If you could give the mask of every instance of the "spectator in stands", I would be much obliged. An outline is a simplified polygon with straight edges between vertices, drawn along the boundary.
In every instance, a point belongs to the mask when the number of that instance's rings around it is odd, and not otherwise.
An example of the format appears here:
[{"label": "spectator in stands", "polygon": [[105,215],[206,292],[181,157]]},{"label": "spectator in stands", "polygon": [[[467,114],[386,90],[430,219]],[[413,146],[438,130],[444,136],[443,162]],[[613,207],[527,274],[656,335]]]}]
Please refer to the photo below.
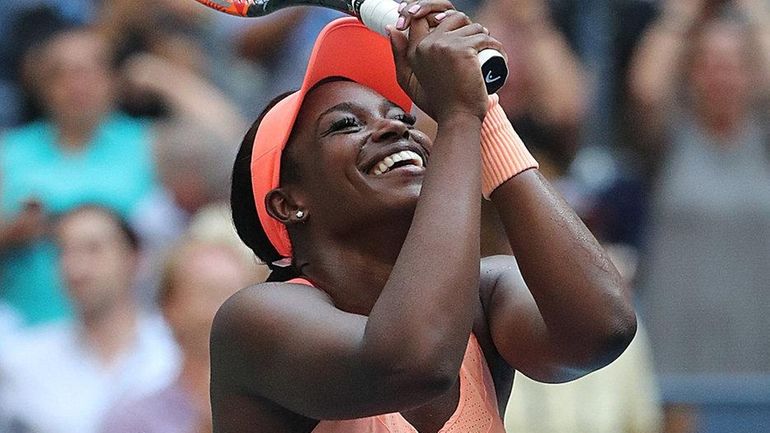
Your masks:
[{"label": "spectator in stands", "polygon": [[[261,66],[264,72],[263,77],[264,86],[260,99],[253,100],[251,109],[264,106],[276,96],[290,90],[294,90],[300,87],[315,39],[323,27],[334,19],[344,15],[340,12],[325,8],[288,8],[251,22],[240,31],[234,41],[239,54],[244,58]],[[259,113],[252,113],[254,118]]]},{"label": "spectator in stands", "polygon": [[35,113],[34,107],[27,106],[31,102],[22,90],[19,75],[19,67],[22,55],[28,47],[47,37],[53,32],[68,24],[81,24],[87,22],[93,6],[93,0],[3,0],[2,5],[2,12],[0,16],[0,102],[0,132],[7,128],[13,127],[30,120]]},{"label": "spectator in stands", "polygon": [[[687,401],[695,390],[715,397],[717,391],[740,394],[747,389],[737,386],[726,390],[722,385],[708,388],[719,375],[770,375],[770,345],[766,344],[770,323],[767,307],[770,303],[770,167],[768,148],[770,144],[770,4],[763,0],[712,1],[704,0],[667,0],[660,17],[643,38],[630,71],[630,89],[637,105],[640,147],[656,165],[641,289],[642,315],[648,325],[658,369],[663,379],[663,391],[670,399]],[[770,419],[770,408],[765,408],[765,420]],[[744,431],[737,424],[730,431]],[[675,384],[690,384],[681,389]]]},{"label": "spectator in stands", "polygon": [[138,204],[130,220],[142,239],[143,251],[139,291],[145,303],[154,303],[160,264],[169,246],[174,244],[187,228],[193,215],[206,206],[225,201],[229,192],[229,172],[237,150],[234,145],[246,127],[246,123],[234,103],[208,80],[187,68],[157,55],[142,52],[127,61],[123,69],[127,85],[136,95],[151,94],[159,98],[168,111],[167,117],[157,122],[154,149],[160,184]]},{"label": "spectator in stands", "polygon": [[0,299],[17,309],[27,324],[36,324],[71,317],[71,310],[57,275],[55,250],[48,234],[51,219],[85,203],[98,203],[114,209],[123,216],[128,216],[139,201],[154,188],[155,180],[154,165],[152,160],[150,131],[147,125],[125,116],[114,109],[115,84],[109,48],[103,39],[90,29],[78,28],[59,32],[30,49],[25,56],[25,75],[45,113],[45,118],[10,131],[0,138],[0,270]]},{"label": "spectator in stands", "polygon": [[[233,42],[241,28],[246,27],[255,21],[218,13],[193,1],[165,0],[113,0],[100,3],[95,19],[95,24],[124,58],[140,52],[152,54],[211,81],[243,110],[252,109],[254,99],[259,97],[264,81],[259,68],[237,56]],[[177,82],[161,82],[166,85]]]},{"label": "spectator in stands", "polygon": [[175,121],[159,126],[156,142],[155,154],[161,185],[139,204],[130,222],[136,229],[142,240],[143,248],[138,292],[144,304],[154,305],[155,301],[161,264],[170,246],[175,243],[188,227],[193,216],[201,209],[214,203],[223,203],[229,191],[228,172],[234,158],[235,151],[230,144],[236,141],[228,141],[219,134],[214,133],[198,124],[187,121]]},{"label": "spectator in stands", "polygon": [[162,318],[139,313],[132,288],[138,257],[137,236],[119,216],[103,207],[84,206],[64,215],[56,228],[62,277],[77,312],[77,323],[57,323],[28,330],[25,336],[16,341],[13,353],[7,354],[0,365],[0,403],[9,424],[19,431],[42,433],[96,433],[106,411],[118,399],[139,397],[158,390],[172,381],[176,374],[179,356],[171,335]]},{"label": "spectator in stands", "polygon": [[[770,199],[770,169],[767,152],[770,136],[767,99],[770,87],[770,10],[749,14],[750,25],[722,17],[706,18],[712,3],[704,0],[674,1],[669,1],[660,20],[649,30],[637,54],[631,84],[640,107],[640,118],[649,137],[645,144],[655,147],[659,166],[655,183],[644,296],[650,327],[662,373],[770,372],[770,345],[753,343],[770,332],[770,319],[764,306],[770,305]],[[761,0],[747,0],[738,4],[767,4]]]},{"label": "spectator in stands", "polygon": [[253,261],[241,247],[224,237],[210,237],[194,230],[172,250],[167,259],[164,269],[159,298],[165,317],[172,328],[183,354],[183,361],[180,375],[173,384],[145,398],[115,405],[106,419],[102,433],[193,433],[210,431],[211,413],[209,401],[209,335],[214,315],[224,300],[239,289],[256,282]]}]

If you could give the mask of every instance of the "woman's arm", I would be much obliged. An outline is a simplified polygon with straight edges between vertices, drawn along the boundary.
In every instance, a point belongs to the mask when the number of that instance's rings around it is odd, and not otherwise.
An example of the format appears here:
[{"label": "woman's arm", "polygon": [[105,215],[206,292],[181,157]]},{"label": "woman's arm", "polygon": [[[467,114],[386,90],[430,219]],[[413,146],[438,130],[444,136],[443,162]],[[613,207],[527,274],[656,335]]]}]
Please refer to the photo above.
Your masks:
[{"label": "woman's arm", "polygon": [[485,261],[482,281],[484,300],[493,339],[501,355],[515,368],[536,379],[547,382],[570,380],[607,364],[621,353],[633,337],[635,330],[635,316],[626,296],[621,277],[601,247],[579,218],[537,170],[519,171],[532,164],[521,165],[503,176],[502,164],[488,162],[511,160],[516,155],[527,155],[523,144],[516,136],[500,107],[492,104],[484,126],[482,139],[485,188],[498,212],[516,260],[511,257],[498,256]]}]

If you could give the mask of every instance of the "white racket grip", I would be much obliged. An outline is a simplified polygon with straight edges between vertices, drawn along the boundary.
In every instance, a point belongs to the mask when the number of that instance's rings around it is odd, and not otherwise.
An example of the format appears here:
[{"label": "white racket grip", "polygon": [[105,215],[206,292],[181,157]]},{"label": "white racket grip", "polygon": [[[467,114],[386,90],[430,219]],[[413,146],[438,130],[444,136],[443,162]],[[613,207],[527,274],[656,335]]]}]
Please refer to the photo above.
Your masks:
[{"label": "white racket grip", "polygon": [[[398,9],[399,3],[392,0],[364,0],[360,7],[360,18],[364,25],[371,30],[375,31],[388,38],[385,28],[387,24],[395,26],[399,17]],[[507,78],[508,72],[507,66],[504,58],[501,53],[493,49],[484,49],[478,53],[478,57],[488,94],[492,94],[501,88]]]},{"label": "white racket grip", "polygon": [[386,25],[396,25],[399,16],[398,9],[399,4],[392,0],[364,0],[360,7],[360,18],[364,25],[370,29],[377,32],[386,37],[388,36],[385,30]]}]

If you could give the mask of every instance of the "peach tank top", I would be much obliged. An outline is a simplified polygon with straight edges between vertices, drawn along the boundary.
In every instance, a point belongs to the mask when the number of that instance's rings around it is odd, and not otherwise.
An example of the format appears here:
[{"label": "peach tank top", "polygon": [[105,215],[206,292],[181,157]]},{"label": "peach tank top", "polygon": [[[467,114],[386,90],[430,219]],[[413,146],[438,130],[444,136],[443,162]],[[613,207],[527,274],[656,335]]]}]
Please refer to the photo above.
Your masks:
[{"label": "peach tank top", "polygon": [[[459,373],[460,387],[460,398],[455,411],[438,433],[506,433],[498,409],[493,381],[483,353],[475,335],[471,334]],[[369,417],[349,420],[320,421],[311,433],[419,433],[399,412]],[[313,285],[306,280],[300,278],[289,281],[295,283]]]}]

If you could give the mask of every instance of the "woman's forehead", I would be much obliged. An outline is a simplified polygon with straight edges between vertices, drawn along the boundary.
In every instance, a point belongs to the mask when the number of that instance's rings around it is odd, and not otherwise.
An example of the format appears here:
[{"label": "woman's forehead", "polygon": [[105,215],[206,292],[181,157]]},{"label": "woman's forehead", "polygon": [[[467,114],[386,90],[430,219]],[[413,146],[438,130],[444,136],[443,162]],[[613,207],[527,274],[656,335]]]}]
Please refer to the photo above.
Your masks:
[{"label": "woman's forehead", "polygon": [[316,119],[329,112],[339,109],[338,111],[350,110],[355,108],[368,109],[377,109],[383,105],[394,105],[384,97],[372,89],[358,83],[351,81],[335,81],[322,84],[314,88],[305,96],[300,114],[305,114],[308,118]]}]

